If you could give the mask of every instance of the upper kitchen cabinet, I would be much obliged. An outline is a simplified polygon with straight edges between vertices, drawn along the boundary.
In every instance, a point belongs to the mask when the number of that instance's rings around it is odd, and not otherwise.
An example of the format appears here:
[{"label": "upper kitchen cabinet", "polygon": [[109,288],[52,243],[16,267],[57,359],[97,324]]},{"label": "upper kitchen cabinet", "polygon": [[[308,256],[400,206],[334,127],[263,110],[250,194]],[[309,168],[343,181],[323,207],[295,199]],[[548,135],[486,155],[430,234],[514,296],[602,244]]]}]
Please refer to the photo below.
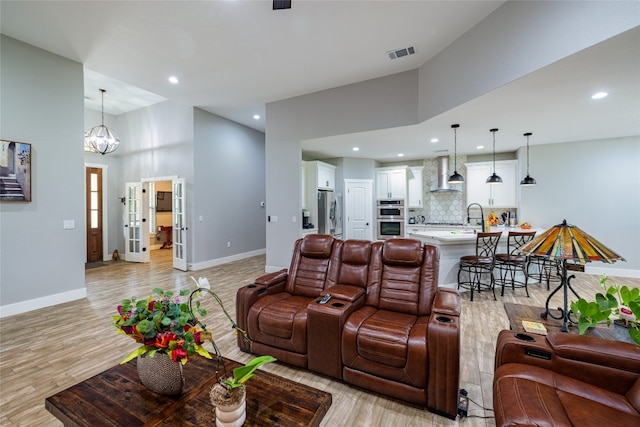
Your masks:
[{"label": "upper kitchen cabinet", "polygon": [[408,168],[408,176],[407,180],[408,192],[408,208],[414,208],[423,209],[423,166],[416,166]]},{"label": "upper kitchen cabinet", "polygon": [[376,168],[376,195],[377,199],[407,199],[407,166],[403,167]]},{"label": "upper kitchen cabinet", "polygon": [[316,187],[316,190],[335,190],[335,176],[336,166],[319,161],[305,161],[306,175],[306,179],[308,183],[314,183]]},{"label": "upper kitchen cabinet", "polygon": [[483,206],[498,208],[517,208],[517,160],[495,161],[495,173],[502,178],[503,183],[491,185],[486,183],[486,179],[493,173],[493,162],[466,163],[466,175],[467,204],[474,203],[478,203]]}]

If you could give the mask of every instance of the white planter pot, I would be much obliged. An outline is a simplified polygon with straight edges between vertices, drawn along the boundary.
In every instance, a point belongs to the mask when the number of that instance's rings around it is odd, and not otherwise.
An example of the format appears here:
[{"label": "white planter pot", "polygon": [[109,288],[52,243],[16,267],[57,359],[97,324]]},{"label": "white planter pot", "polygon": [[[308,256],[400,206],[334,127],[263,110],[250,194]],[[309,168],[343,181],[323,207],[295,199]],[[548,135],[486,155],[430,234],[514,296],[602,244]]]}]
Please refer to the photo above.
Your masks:
[{"label": "white planter pot", "polygon": [[233,396],[230,400],[234,403],[230,403],[224,395],[227,391],[219,384],[215,384],[210,392],[211,401],[215,408],[216,422],[216,427],[238,427],[242,426],[246,418],[246,390],[244,387],[233,389],[231,392]]},{"label": "white planter pot", "polygon": [[216,426],[223,427],[239,427],[243,425],[246,418],[246,401],[244,397],[241,402],[238,406],[234,408],[232,407],[228,409],[221,407],[216,407],[215,414],[216,412]]}]

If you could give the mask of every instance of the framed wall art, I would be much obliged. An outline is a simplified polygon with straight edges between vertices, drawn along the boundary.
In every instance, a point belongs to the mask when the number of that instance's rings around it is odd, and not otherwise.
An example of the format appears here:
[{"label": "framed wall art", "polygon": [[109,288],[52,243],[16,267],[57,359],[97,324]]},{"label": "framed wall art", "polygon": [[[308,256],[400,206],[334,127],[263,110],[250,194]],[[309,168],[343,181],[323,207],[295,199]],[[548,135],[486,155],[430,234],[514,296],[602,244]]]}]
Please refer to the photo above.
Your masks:
[{"label": "framed wall art", "polygon": [[15,201],[30,202],[32,195],[31,181],[32,159],[32,155],[31,144],[4,140],[0,140],[0,202],[6,202]]}]

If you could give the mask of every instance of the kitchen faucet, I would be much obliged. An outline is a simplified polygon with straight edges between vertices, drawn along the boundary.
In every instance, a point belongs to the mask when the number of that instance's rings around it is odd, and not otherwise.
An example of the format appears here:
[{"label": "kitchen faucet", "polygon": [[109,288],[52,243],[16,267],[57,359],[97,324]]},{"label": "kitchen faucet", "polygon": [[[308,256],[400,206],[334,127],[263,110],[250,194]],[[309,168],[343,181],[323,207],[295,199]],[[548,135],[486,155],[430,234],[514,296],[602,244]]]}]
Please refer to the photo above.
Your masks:
[{"label": "kitchen faucet", "polygon": [[[471,207],[471,206],[475,205],[480,208],[481,216],[481,221],[480,225],[483,226],[484,224],[484,216],[483,212],[482,207],[480,204],[476,203],[472,203],[467,206],[467,223],[470,224],[470,220],[472,219],[470,216],[469,210]],[[474,219],[478,219],[477,216],[476,218],[472,218]]]}]

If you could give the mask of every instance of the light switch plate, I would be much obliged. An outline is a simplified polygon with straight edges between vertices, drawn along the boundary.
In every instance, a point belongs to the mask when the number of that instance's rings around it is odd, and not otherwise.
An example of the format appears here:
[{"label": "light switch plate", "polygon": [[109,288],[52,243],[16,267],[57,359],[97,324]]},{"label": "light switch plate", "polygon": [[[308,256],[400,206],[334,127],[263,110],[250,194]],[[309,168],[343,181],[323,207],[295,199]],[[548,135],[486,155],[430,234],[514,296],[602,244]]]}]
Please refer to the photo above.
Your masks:
[{"label": "light switch plate", "polygon": [[63,220],[63,229],[74,229],[75,227],[75,221],[73,220]]}]

